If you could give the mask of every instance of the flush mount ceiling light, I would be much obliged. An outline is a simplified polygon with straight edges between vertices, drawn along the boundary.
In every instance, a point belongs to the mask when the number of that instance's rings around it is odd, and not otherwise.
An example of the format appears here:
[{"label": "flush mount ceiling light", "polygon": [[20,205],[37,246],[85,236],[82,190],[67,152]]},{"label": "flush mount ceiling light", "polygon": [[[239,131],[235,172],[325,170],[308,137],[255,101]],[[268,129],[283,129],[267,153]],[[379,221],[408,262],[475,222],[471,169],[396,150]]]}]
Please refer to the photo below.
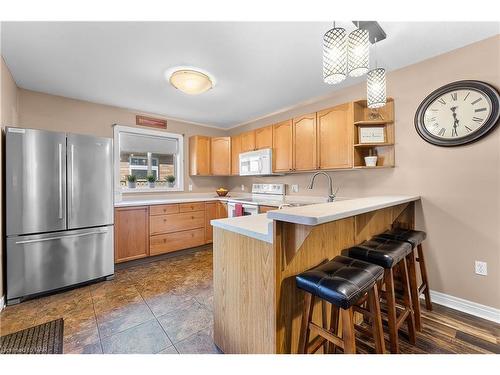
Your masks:
[{"label": "flush mount ceiling light", "polygon": [[345,28],[336,28],[334,22],[334,27],[325,33],[323,39],[323,74],[324,82],[328,84],[335,84],[345,80],[347,73],[347,36]]},{"label": "flush mount ceiling light", "polygon": [[215,80],[210,74],[197,68],[189,67],[177,67],[168,70],[165,74],[171,85],[183,92],[190,95],[197,95],[205,92],[211,89],[215,86]]}]

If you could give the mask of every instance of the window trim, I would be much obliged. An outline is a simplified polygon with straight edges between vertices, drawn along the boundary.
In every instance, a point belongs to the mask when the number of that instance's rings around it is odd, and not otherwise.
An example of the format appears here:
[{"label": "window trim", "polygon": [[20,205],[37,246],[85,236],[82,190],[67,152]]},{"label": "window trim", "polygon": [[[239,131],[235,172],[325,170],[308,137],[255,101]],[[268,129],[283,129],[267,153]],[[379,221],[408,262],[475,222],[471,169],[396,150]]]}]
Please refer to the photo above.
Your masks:
[{"label": "window trim", "polygon": [[[155,130],[114,124],[113,127],[114,151],[114,178],[115,192],[120,193],[130,193],[175,192],[184,191],[184,135]],[[175,138],[178,142],[178,157],[175,157],[176,163],[176,169],[178,172],[176,177],[177,181],[176,187],[172,188],[136,188],[120,187],[120,145],[119,136],[120,132],[134,133],[140,135],[147,135],[168,138]]]}]

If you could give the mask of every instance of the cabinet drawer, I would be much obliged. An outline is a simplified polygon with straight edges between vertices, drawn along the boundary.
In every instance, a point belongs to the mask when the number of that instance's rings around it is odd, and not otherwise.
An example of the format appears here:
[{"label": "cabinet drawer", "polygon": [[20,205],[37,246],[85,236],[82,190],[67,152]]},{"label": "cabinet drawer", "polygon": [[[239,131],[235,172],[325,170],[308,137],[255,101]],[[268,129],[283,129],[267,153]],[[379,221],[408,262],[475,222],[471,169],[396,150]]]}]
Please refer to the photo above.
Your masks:
[{"label": "cabinet drawer", "polygon": [[203,245],[204,243],[204,231],[203,227],[198,229],[190,230],[166,234],[151,236],[150,239],[150,254],[153,255],[160,254],[193,247]]},{"label": "cabinet drawer", "polygon": [[190,203],[185,203],[179,204],[179,212],[183,213],[184,212],[203,211],[204,211],[205,207],[205,202],[194,202]]},{"label": "cabinet drawer", "polygon": [[150,206],[150,215],[159,215],[174,214],[179,213],[179,204],[170,204],[166,205],[154,205]]},{"label": "cabinet drawer", "polygon": [[192,229],[199,228],[204,228],[205,215],[204,211],[196,211],[198,212],[181,213],[177,214],[150,216],[150,235],[168,233]]}]

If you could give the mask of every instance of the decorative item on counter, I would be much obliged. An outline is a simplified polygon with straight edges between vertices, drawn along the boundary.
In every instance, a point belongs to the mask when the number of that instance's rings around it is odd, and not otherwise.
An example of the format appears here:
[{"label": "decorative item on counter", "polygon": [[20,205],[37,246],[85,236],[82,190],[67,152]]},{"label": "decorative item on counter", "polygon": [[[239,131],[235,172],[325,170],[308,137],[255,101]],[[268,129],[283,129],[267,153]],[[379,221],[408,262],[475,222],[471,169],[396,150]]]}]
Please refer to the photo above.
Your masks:
[{"label": "decorative item on counter", "polygon": [[175,185],[175,176],[171,175],[168,175],[166,178],[168,185],[169,188],[173,188]]},{"label": "decorative item on counter", "polygon": [[137,178],[135,175],[128,175],[126,176],[128,184],[128,188],[136,188],[136,184]]},{"label": "decorative item on counter", "polygon": [[381,143],[385,143],[386,139],[385,132],[386,130],[384,126],[376,126],[372,127],[360,126],[359,129],[359,143],[362,144]]},{"label": "decorative item on counter", "polygon": [[147,179],[149,184],[149,188],[155,188],[156,177],[153,175],[147,175]]},{"label": "decorative item on counter", "polygon": [[373,155],[373,150],[371,149],[369,149],[369,156],[364,157],[366,167],[376,167],[377,165],[377,159],[378,159],[377,155]]},{"label": "decorative item on counter", "polygon": [[218,196],[222,197],[227,195],[228,191],[228,190],[222,187],[221,187],[217,189],[216,192],[218,195]]}]

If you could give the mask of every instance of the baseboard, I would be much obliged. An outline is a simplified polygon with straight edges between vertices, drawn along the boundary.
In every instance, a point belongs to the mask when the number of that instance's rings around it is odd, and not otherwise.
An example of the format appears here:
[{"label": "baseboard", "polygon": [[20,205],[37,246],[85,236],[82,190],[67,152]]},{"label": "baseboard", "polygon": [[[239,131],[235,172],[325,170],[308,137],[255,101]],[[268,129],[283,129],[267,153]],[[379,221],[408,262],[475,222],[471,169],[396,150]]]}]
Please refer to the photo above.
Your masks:
[{"label": "baseboard", "polygon": [[[495,322],[500,324],[500,309],[498,309],[456,297],[439,292],[430,290],[431,298],[432,302],[441,305],[463,312],[485,319]],[[423,295],[420,297],[423,298]]]},{"label": "baseboard", "polygon": [[1,296],[0,301],[0,313],[5,307],[5,296]]}]

